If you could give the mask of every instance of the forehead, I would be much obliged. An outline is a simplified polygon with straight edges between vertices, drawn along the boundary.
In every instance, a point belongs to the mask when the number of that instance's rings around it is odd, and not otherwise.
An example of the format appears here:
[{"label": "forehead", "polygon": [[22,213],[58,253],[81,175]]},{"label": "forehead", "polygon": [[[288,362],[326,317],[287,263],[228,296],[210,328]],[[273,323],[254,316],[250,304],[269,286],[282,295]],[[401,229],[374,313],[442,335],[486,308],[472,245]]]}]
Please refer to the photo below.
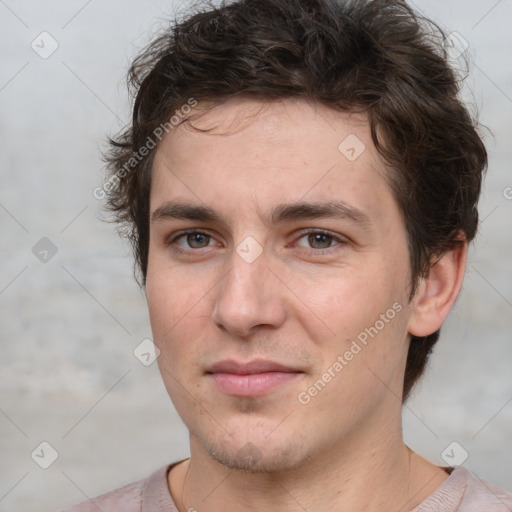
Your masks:
[{"label": "forehead", "polygon": [[268,206],[283,202],[293,202],[305,199],[318,201],[341,200],[378,217],[381,213],[380,208],[393,207],[390,190],[385,179],[386,168],[372,141],[366,115],[339,112],[318,104],[300,100],[288,100],[265,102],[248,99],[232,99],[208,110],[199,104],[190,120],[167,134],[160,144],[154,159],[151,195],[151,212],[164,201],[177,198],[184,199],[200,204],[214,204],[234,215],[241,215],[250,210],[264,211]]}]

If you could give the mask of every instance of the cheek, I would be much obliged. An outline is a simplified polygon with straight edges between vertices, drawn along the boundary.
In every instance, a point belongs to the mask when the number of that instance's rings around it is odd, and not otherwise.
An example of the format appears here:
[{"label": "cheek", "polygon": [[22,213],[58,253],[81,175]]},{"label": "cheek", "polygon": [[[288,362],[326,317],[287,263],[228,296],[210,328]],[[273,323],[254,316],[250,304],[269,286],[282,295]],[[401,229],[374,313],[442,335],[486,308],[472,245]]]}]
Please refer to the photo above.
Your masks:
[{"label": "cheek", "polygon": [[199,353],[201,334],[204,333],[205,321],[208,316],[208,310],[211,306],[211,297],[213,281],[205,276],[201,277],[196,271],[179,268],[167,268],[163,265],[158,267],[149,263],[146,284],[146,294],[150,320],[154,342],[160,350],[159,362],[174,373],[182,371],[184,367],[183,362],[187,359],[191,361],[187,364],[193,363],[194,356]]},{"label": "cheek", "polygon": [[337,269],[335,273],[315,276],[314,283],[298,279],[294,290],[296,294],[308,308],[310,321],[303,315],[303,320],[306,325],[319,323],[315,319],[321,319],[334,337],[355,337],[362,331],[376,322],[381,314],[385,314],[392,307],[395,302],[401,303],[404,299],[403,288],[395,277],[390,269],[383,266],[376,266],[374,261],[372,265],[363,265],[359,268]]},{"label": "cheek", "polygon": [[176,338],[176,334],[187,322],[188,317],[194,313],[194,303],[198,301],[190,289],[195,289],[184,277],[182,273],[170,271],[162,267],[158,268],[150,262],[148,266],[148,273],[146,281],[146,294],[148,305],[149,315],[154,341],[161,351],[161,356],[165,357],[170,346]]},{"label": "cheek", "polygon": [[166,332],[186,316],[188,311],[192,311],[193,307],[205,293],[202,289],[202,280],[197,278],[192,271],[180,266],[171,266],[166,260],[165,251],[158,249],[153,251],[150,249],[146,282],[146,294],[152,327],[160,333]]},{"label": "cheek", "polygon": [[[379,265],[374,262],[372,266],[366,264],[360,268],[337,272],[336,277],[314,279],[319,285],[314,287],[304,282],[297,293],[316,315],[305,313],[300,323],[308,330],[308,336],[313,342],[310,348],[318,354],[321,362],[314,377],[314,382],[325,372],[329,371],[336,375],[330,388],[317,403],[327,406],[341,402],[356,409],[360,400],[365,400],[379,389],[385,391],[389,387],[396,388],[394,382],[400,373],[407,350],[406,341],[406,328],[408,311],[406,307],[403,280],[399,282],[399,276],[388,263]],[[318,325],[317,316],[328,326],[329,331],[315,329]],[[349,397],[343,394],[350,390]]]}]

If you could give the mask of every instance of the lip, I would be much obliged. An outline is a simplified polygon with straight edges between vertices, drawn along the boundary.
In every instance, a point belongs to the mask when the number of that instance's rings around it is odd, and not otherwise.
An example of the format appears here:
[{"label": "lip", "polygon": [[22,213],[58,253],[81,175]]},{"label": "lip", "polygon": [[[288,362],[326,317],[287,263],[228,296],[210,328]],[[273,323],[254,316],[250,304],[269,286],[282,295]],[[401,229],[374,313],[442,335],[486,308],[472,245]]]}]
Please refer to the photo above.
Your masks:
[{"label": "lip", "polygon": [[289,367],[273,361],[268,360],[258,359],[246,362],[240,362],[230,359],[215,363],[206,369],[206,373],[225,373],[241,375],[248,375],[269,372],[298,373],[302,373],[300,370]]},{"label": "lip", "polygon": [[251,397],[262,396],[295,379],[304,372],[298,369],[289,367],[273,361],[263,360],[259,359],[247,362],[240,362],[233,360],[225,360],[216,363],[207,368],[206,374],[220,391],[228,395],[240,397]]}]

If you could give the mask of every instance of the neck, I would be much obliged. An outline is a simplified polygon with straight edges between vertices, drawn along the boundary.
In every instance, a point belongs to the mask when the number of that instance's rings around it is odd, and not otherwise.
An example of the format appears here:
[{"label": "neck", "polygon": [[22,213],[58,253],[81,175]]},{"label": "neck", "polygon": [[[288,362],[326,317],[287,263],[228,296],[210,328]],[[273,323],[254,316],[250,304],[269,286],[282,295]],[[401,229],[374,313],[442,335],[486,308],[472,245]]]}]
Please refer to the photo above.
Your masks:
[{"label": "neck", "polygon": [[[419,504],[449,476],[440,468],[433,465],[413,452],[404,444],[400,435],[390,435],[390,432],[402,432],[396,426],[385,428],[380,427],[383,434],[370,443],[366,433],[359,432],[350,439],[343,439],[343,446],[330,446],[316,457],[297,468],[275,473],[253,473],[229,469],[212,459],[196,438],[191,437],[191,458],[169,473],[169,484],[175,501],[180,511],[197,510],[203,512],[231,512],[243,509],[249,511],[278,509],[287,512],[308,510],[344,512],[363,509],[368,512],[386,510],[409,511]],[[362,446],[358,438],[366,440]]]}]

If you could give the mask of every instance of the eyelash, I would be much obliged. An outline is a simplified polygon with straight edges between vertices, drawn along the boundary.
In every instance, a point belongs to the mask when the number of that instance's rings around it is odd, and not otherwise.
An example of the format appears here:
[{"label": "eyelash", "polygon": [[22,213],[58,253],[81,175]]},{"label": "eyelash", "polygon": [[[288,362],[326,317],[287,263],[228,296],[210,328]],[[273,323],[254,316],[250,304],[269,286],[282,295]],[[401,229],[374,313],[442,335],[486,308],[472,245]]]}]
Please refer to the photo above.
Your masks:
[{"label": "eyelash", "polygon": [[326,230],[322,230],[314,229],[310,228],[303,231],[300,236],[295,243],[301,239],[309,235],[314,234],[324,235],[332,239],[332,243],[335,244],[325,249],[314,249],[301,246],[301,250],[308,254],[315,255],[328,255],[336,251],[340,250],[340,248],[348,244],[348,242],[346,239]]},{"label": "eyelash", "polygon": [[[334,245],[324,249],[316,249],[299,246],[303,252],[309,255],[328,255],[335,251],[340,249],[340,246],[347,245],[348,241],[330,232],[330,231],[314,229],[310,228],[303,231],[297,239],[295,243],[306,236],[313,234],[325,235],[331,238]],[[203,248],[195,249],[194,248],[186,249],[181,248],[176,242],[186,236],[192,234],[201,234],[213,238],[213,236],[203,231],[191,229],[189,230],[183,231],[170,238],[167,243],[168,246],[174,246],[173,250],[180,254],[189,254],[200,251],[202,249],[206,249],[209,245]]]}]

